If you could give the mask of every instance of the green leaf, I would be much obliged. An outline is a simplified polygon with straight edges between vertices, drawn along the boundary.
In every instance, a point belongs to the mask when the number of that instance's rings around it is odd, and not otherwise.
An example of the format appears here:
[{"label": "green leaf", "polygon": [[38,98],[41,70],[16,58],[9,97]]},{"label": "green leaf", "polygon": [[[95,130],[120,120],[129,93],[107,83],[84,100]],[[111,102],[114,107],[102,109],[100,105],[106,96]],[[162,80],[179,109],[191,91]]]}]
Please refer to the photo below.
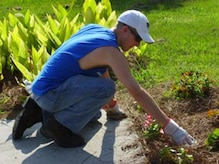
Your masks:
[{"label": "green leaf", "polygon": [[26,10],[28,11],[25,13],[24,19],[24,23],[27,25],[29,23],[31,15],[30,10]]},{"label": "green leaf", "polygon": [[35,19],[34,15],[31,15],[29,23],[29,28],[34,28],[35,24]]},{"label": "green leaf", "polygon": [[2,73],[3,67],[1,61],[0,63],[0,80],[2,80],[1,75],[2,77]]},{"label": "green leaf", "polygon": [[45,50],[45,48],[43,45],[38,52],[33,46],[32,49],[32,59],[33,69],[33,73],[36,75],[39,73],[43,66],[45,62],[46,61],[41,60],[45,58],[44,55],[46,55],[45,52],[47,52],[43,50]]},{"label": "green leaf", "polygon": [[58,19],[59,23],[63,18],[67,17],[68,13],[62,5],[58,5],[58,9],[56,9],[53,5],[52,7],[57,19]]},{"label": "green leaf", "polygon": [[12,42],[11,40],[12,45],[10,47],[13,53],[17,59],[20,58],[26,59],[27,58],[26,54],[27,52],[27,48],[24,42],[21,38],[19,34],[18,35],[18,30],[17,26],[16,26],[11,36],[12,36]]},{"label": "green leaf", "polygon": [[55,48],[58,48],[62,43],[58,37],[53,33],[51,31],[47,31],[49,32],[47,33],[51,42]]},{"label": "green leaf", "polygon": [[61,42],[63,42],[69,38],[71,34],[72,28],[70,27],[70,23],[68,19],[66,18],[67,19],[63,19],[60,25],[59,31],[59,35],[58,33],[59,37],[60,41],[61,39]]},{"label": "green leaf", "polygon": [[8,17],[9,24],[12,28],[13,27],[17,24],[18,20],[19,22],[18,18],[10,13],[9,12]]},{"label": "green leaf", "polygon": [[1,37],[3,40],[4,42],[7,38],[8,34],[8,25],[6,19],[4,18],[3,22],[0,22],[1,24],[0,23],[1,33]]},{"label": "green leaf", "polygon": [[49,28],[47,25],[43,24],[41,20],[37,17],[35,17],[35,25],[34,32],[36,36],[36,38],[38,41],[40,45],[42,45],[47,46],[47,42],[49,38],[48,38],[47,34],[50,29]]},{"label": "green leaf", "polygon": [[36,39],[38,40],[40,45],[42,45],[46,46],[46,44],[48,40],[48,39],[45,34],[46,33],[41,32],[43,31],[37,30],[36,29],[35,34],[37,38]]},{"label": "green leaf", "polygon": [[218,150],[219,148],[219,128],[216,128],[212,133],[211,132],[205,142],[206,146],[211,150]]},{"label": "green leaf", "polygon": [[79,25],[77,25],[78,17],[79,19],[79,14],[77,14],[72,20],[70,23],[70,26],[72,30],[71,35],[73,34],[79,30],[82,25],[83,27],[83,23],[82,23]]},{"label": "green leaf", "polygon": [[54,34],[57,34],[59,31],[59,26],[60,26],[59,22],[55,21],[57,20],[52,19],[52,18],[49,14],[47,17],[49,25],[50,25],[50,28]]},{"label": "green leaf", "polygon": [[100,22],[98,21],[102,18],[103,19],[104,18],[105,20],[105,12],[104,14],[105,10],[105,6],[100,3],[99,3],[96,8],[96,13],[95,22]]},{"label": "green leaf", "polygon": [[116,24],[117,20],[117,18],[116,11],[113,11],[109,16],[107,20],[107,22],[106,26],[108,27],[112,27]]},{"label": "green leaf", "polygon": [[33,81],[34,77],[28,69],[18,61],[12,58],[12,60],[15,65],[23,75],[28,81]]},{"label": "green leaf", "polygon": [[106,11],[106,16],[105,14],[106,17],[105,18],[109,16],[111,14],[112,10],[112,8],[110,0],[101,0],[101,2],[104,6]]},{"label": "green leaf", "polygon": [[28,35],[27,30],[23,25],[23,23],[22,25],[19,21],[17,25],[18,25],[17,28],[18,26],[18,30],[20,37],[23,39],[21,40],[26,40],[28,43],[28,39],[27,41]]},{"label": "green leaf", "polygon": [[87,23],[95,23],[96,11],[96,1],[94,0],[85,0],[85,3],[84,1],[82,11],[83,13],[85,25]]}]

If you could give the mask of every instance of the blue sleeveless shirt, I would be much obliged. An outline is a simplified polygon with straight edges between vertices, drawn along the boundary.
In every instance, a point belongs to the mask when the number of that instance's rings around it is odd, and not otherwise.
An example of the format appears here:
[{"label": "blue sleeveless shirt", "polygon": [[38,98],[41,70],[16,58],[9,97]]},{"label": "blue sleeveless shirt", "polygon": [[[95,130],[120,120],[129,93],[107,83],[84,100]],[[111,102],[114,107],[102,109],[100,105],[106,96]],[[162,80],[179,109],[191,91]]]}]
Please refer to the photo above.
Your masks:
[{"label": "blue sleeveless shirt", "polygon": [[74,35],[61,45],[48,60],[45,64],[43,68],[32,84],[32,92],[39,96],[47,92],[48,91],[57,87],[66,80],[71,77],[79,74],[88,76],[97,77],[102,75],[107,69],[107,67],[95,68],[84,70],[81,69],[78,61],[83,57],[95,49],[100,47],[111,46],[117,48],[118,46],[117,42],[116,37],[112,30],[103,27],[95,24],[90,24],[85,26],[81,29]]}]

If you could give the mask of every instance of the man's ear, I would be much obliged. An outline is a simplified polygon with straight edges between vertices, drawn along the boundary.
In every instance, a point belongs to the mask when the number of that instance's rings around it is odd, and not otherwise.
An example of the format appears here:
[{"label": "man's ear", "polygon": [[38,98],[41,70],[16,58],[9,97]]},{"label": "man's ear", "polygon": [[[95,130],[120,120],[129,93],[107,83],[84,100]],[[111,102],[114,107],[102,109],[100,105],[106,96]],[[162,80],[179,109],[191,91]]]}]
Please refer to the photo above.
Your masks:
[{"label": "man's ear", "polygon": [[128,30],[128,26],[123,26],[123,31],[126,33]]}]

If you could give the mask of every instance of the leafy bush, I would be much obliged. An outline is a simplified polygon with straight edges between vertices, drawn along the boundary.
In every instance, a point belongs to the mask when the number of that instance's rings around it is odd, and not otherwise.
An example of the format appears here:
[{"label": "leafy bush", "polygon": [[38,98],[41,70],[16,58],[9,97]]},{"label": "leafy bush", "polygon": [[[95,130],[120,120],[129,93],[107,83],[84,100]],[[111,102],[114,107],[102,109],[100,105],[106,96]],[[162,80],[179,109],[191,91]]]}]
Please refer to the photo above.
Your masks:
[{"label": "leafy bush", "polygon": [[194,159],[193,156],[194,155],[188,154],[188,151],[184,148],[180,148],[176,150],[175,149],[171,149],[171,148],[167,146],[163,148],[162,148],[159,153],[160,155],[160,161],[161,163],[176,164],[192,164]]},{"label": "leafy bush", "polygon": [[213,81],[210,80],[207,75],[199,72],[189,71],[188,72],[184,72],[182,73],[180,78],[179,81],[173,83],[170,89],[170,95],[178,99],[194,98],[198,98],[207,96],[209,95],[210,87],[213,82]]},{"label": "leafy bush", "polygon": [[42,68],[44,64],[52,53],[66,40],[73,34],[81,28],[84,24],[91,23],[98,23],[107,27],[109,27],[115,24],[117,19],[116,12],[112,10],[111,5],[109,0],[101,0],[97,5],[95,0],[85,0],[83,5],[83,9],[82,13],[83,21],[79,20],[79,12],[73,19],[69,20],[69,13],[64,7],[60,5],[56,8],[53,5],[54,16],[50,15],[47,15],[47,20],[48,21],[44,22],[38,18],[38,16],[33,14],[28,10],[24,15],[20,13],[14,14],[9,13],[7,18],[6,18],[1,22],[0,20],[0,52],[1,56],[0,61],[0,80],[4,79],[3,78],[2,70],[6,68],[12,71],[17,68],[23,75],[23,77],[29,81],[32,81]]},{"label": "leafy bush", "polygon": [[208,138],[206,139],[205,144],[209,149],[210,150],[214,151],[218,151],[219,149],[219,128],[216,128],[213,132],[209,134]]}]

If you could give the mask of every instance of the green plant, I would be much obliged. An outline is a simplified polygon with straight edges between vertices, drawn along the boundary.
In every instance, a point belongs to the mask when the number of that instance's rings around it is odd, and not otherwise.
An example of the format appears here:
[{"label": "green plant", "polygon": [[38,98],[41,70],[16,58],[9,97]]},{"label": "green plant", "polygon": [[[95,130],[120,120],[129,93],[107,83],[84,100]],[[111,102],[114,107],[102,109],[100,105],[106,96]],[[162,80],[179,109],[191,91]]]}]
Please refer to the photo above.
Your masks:
[{"label": "green plant", "polygon": [[210,87],[212,83],[211,79],[210,81],[207,75],[199,72],[189,71],[182,73],[180,78],[179,81],[173,83],[170,89],[170,94],[176,98],[178,99],[195,98],[201,97],[205,97],[209,95]]},{"label": "green plant", "polygon": [[81,28],[84,24],[91,23],[98,23],[108,27],[116,23],[116,16],[115,11],[112,11],[111,5],[109,0],[101,0],[97,5],[95,0],[86,0],[83,5],[83,23],[79,18],[79,13],[71,20],[69,20],[69,12],[61,4],[56,8],[52,6],[54,12],[54,16],[47,14],[47,22],[43,22],[37,15],[33,14],[28,9],[25,14],[19,13],[14,13],[16,14],[9,13],[7,19],[5,18],[3,22],[0,22],[0,51],[1,55],[0,64],[0,78],[3,79],[2,69],[7,66],[12,71],[17,68],[23,75],[23,77],[29,81],[32,81],[39,72],[44,64],[52,53],[66,40],[73,34]]},{"label": "green plant", "polygon": [[1,81],[4,77],[3,76],[3,72],[2,72],[3,70],[7,65],[8,60],[10,52],[9,54],[8,49],[8,39],[7,41],[8,33],[8,23],[6,19],[5,19],[1,22],[0,20],[0,79]]},{"label": "green plant", "polygon": [[171,147],[166,146],[159,151],[160,161],[161,163],[176,164],[177,164],[176,159],[176,158],[173,154],[174,151],[175,153],[175,150],[170,148]]},{"label": "green plant", "polygon": [[194,160],[193,155],[187,153],[189,152],[184,148],[182,148],[182,147],[176,150],[171,148],[167,146],[166,146],[160,150],[159,153],[160,157],[160,161],[161,163],[176,164],[192,164]]},{"label": "green plant", "polygon": [[6,110],[2,109],[2,105],[3,105],[9,101],[10,99],[10,97],[4,94],[0,94],[0,115],[4,114],[6,112],[4,111]]},{"label": "green plant", "polygon": [[[77,21],[78,15],[71,21],[66,18],[67,14],[62,7],[58,6],[58,9],[53,8],[58,20],[52,19],[50,15],[48,15],[48,23],[43,23],[37,16],[33,14],[28,10],[25,15],[19,14],[13,15],[9,13],[8,17],[8,21],[11,28],[7,39],[8,43],[8,50],[10,53],[10,59],[13,63],[12,66],[14,65],[23,75],[27,80],[32,81],[39,72],[51,53],[56,49],[69,37],[75,32],[77,25],[75,22]],[[61,13],[63,15],[63,19],[59,21]]]},{"label": "green plant", "polygon": [[192,164],[193,160],[194,160],[193,155],[189,154],[188,153],[186,149],[181,147],[180,149],[179,147],[177,154],[178,160],[178,164]]},{"label": "green plant", "polygon": [[103,25],[107,27],[111,27],[114,26],[117,20],[116,12],[112,10],[111,4],[109,0],[102,0],[97,4],[95,0],[85,0],[83,4],[82,11],[83,17],[83,21],[85,24],[92,23],[97,23],[101,25]]},{"label": "green plant", "polygon": [[5,114],[5,110],[4,112],[0,107],[0,115],[1,115]]},{"label": "green plant", "polygon": [[213,132],[209,134],[209,135],[205,141],[205,145],[207,146],[209,150],[214,151],[218,151],[219,149],[219,128],[216,128]]},{"label": "green plant", "polygon": [[1,96],[0,103],[0,104],[4,104],[7,103],[10,98],[10,97],[6,95],[0,95]]},{"label": "green plant", "polygon": [[129,61],[131,67],[131,71],[136,80],[141,84],[145,85],[150,87],[154,85],[154,77],[151,76],[148,70],[148,66],[150,61],[150,58],[146,55],[147,53],[147,43],[141,42],[139,46],[140,47],[134,47],[130,50],[127,52],[125,54]]},{"label": "green plant", "polygon": [[[128,0],[124,2],[122,1],[111,0],[112,8],[115,9],[117,14],[131,8],[142,6],[141,11],[145,13],[150,21],[150,33],[156,42],[151,45],[147,45],[145,53],[141,58],[141,59],[146,56],[150,58],[151,62],[147,64],[147,70],[138,65],[140,71],[136,71],[134,66],[133,72],[137,77],[141,83],[148,87],[159,85],[161,83],[171,81],[178,76],[178,72],[182,72],[189,68],[192,70],[198,70],[202,72],[206,72],[209,76],[215,80],[218,87],[219,83],[219,69],[217,69],[219,64],[219,48],[217,39],[219,35],[218,24],[219,23],[218,0],[208,0],[207,5],[205,0],[193,1],[174,1],[173,3],[180,5],[176,6],[172,6],[172,1],[157,1],[152,3],[148,0]],[[79,0],[56,0],[58,1],[45,0],[40,2],[40,8],[38,1],[26,1],[19,2],[21,1],[1,1],[0,9],[0,20],[4,21],[4,17],[8,15],[9,12],[13,14],[20,12],[24,15],[27,10],[30,10],[33,14],[38,16],[43,22],[47,22],[47,18],[46,15],[54,15],[53,6],[69,4],[71,6],[66,10],[70,12],[67,17],[72,18],[78,13],[80,22],[83,22],[83,14],[81,14],[83,3],[85,1]],[[18,6],[22,7],[22,10],[16,11],[12,10],[14,6]],[[143,6],[149,6],[146,10]],[[0,25],[0,34],[2,30]],[[116,20],[116,16],[112,19]],[[203,26],[203,22],[205,22],[205,26]],[[100,2],[101,0],[95,1]]]},{"label": "green plant", "polygon": [[161,133],[160,132],[161,128],[162,128],[161,124],[160,124],[154,119],[150,116],[151,115],[146,114],[145,122],[144,126],[145,130],[143,130],[143,134],[145,138],[151,141],[159,139]]}]

